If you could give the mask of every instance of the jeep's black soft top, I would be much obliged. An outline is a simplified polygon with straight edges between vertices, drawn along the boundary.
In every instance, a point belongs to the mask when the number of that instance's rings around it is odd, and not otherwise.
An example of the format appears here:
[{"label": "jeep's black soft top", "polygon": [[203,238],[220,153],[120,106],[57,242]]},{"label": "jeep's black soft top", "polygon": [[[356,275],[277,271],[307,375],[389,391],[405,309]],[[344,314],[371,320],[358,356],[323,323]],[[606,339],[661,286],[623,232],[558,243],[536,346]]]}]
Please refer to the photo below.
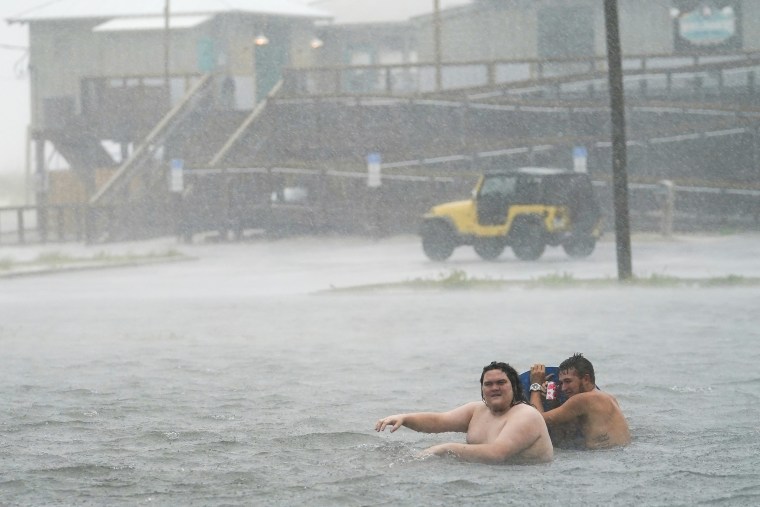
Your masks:
[{"label": "jeep's black soft top", "polygon": [[589,174],[560,168],[542,167],[520,167],[512,169],[498,169],[485,172],[484,177],[489,178],[504,176],[522,177],[523,183],[518,185],[509,199],[512,204],[534,204],[538,203],[567,206],[573,219],[581,229],[585,230],[593,227],[600,215],[600,209],[594,194]]}]

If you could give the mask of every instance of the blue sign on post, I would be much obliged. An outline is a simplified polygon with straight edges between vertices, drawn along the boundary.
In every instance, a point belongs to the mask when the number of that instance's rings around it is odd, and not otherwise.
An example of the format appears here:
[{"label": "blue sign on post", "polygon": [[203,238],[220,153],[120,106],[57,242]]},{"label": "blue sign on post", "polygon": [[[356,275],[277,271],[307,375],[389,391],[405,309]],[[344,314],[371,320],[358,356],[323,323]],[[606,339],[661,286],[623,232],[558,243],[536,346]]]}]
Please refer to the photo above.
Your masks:
[{"label": "blue sign on post", "polygon": [[368,173],[367,186],[373,188],[381,186],[381,155],[378,153],[371,153],[367,155],[367,167]]},{"label": "blue sign on post", "polygon": [[579,172],[587,172],[587,150],[585,146],[575,146],[573,149],[573,163],[574,171]]},{"label": "blue sign on post", "polygon": [[183,173],[184,161],[181,159],[171,159],[170,164],[170,192],[183,192]]}]

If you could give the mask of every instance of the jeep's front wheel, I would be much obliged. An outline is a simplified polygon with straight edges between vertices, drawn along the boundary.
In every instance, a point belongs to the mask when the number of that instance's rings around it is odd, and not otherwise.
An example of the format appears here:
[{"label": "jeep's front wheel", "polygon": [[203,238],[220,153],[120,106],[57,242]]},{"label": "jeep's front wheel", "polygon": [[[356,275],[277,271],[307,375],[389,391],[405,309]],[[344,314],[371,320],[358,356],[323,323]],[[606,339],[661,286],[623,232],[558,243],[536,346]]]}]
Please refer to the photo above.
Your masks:
[{"label": "jeep's front wheel", "polygon": [[541,257],[545,250],[546,244],[544,238],[544,233],[543,228],[540,224],[532,222],[522,221],[515,224],[511,234],[512,240],[512,249],[517,258],[524,260],[535,260]]},{"label": "jeep's front wheel", "polygon": [[452,231],[446,224],[437,222],[437,223],[426,224],[421,231],[422,243],[422,247],[425,254],[430,260],[437,261],[443,261],[449,258],[452,254],[456,244]]},{"label": "jeep's front wheel", "polygon": [[475,251],[482,260],[496,260],[503,252],[506,245],[503,238],[495,237],[497,238],[484,238],[478,239],[474,242],[473,247]]},{"label": "jeep's front wheel", "polygon": [[563,244],[563,248],[567,255],[573,258],[584,258],[589,256],[595,250],[596,238],[588,236],[586,237],[572,237]]}]

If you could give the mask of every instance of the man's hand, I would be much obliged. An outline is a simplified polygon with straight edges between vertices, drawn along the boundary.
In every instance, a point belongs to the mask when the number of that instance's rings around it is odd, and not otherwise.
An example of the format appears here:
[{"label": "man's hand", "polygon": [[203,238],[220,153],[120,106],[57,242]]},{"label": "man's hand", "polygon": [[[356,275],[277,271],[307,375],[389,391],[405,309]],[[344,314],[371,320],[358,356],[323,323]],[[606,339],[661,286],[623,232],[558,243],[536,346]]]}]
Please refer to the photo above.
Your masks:
[{"label": "man's hand", "polygon": [[531,366],[530,375],[530,383],[537,383],[543,386],[547,379],[545,365],[540,363],[536,363]]},{"label": "man's hand", "polygon": [[391,433],[395,432],[397,429],[403,425],[406,414],[399,414],[395,415],[392,415],[378,420],[375,426],[375,431],[382,432],[387,426],[391,425]]}]

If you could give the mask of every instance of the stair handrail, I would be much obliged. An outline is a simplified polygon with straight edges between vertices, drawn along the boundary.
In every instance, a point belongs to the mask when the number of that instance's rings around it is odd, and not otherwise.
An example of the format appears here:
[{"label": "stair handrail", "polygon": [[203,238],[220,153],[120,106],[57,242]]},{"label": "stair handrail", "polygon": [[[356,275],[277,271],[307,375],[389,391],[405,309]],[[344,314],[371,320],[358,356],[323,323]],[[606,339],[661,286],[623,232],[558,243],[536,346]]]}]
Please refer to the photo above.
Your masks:
[{"label": "stair handrail", "polygon": [[253,110],[243,121],[233,134],[231,135],[225,143],[218,151],[211,160],[208,165],[213,168],[224,158],[232,147],[238,142],[242,135],[250,126],[262,113],[266,109],[268,102],[278,94],[284,84],[281,78],[270,91],[267,95]]},{"label": "stair handrail", "polygon": [[188,90],[182,99],[174,106],[163,117],[124,162],[119,167],[112,177],[100,188],[90,200],[89,204],[93,206],[97,205],[114,187],[138,162],[142,160],[144,155],[150,155],[155,151],[156,147],[148,151],[162,132],[166,130],[187,105],[191,102],[198,92],[204,88],[213,77],[213,73],[206,74]]}]

